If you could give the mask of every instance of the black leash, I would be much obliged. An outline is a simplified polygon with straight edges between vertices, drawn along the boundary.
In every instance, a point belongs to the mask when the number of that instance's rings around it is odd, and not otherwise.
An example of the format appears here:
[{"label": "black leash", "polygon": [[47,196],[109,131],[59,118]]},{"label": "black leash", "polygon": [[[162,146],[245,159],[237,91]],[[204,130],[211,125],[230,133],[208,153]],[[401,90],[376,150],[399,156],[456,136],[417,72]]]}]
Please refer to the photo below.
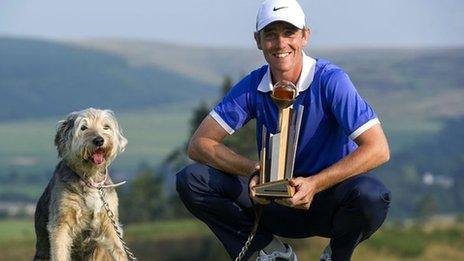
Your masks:
[{"label": "black leash", "polygon": [[260,205],[253,205],[255,214],[255,220],[251,231],[247,239],[239,254],[235,259],[235,261],[241,261],[248,249],[257,231],[262,212],[262,206]]},{"label": "black leash", "polygon": [[[263,208],[262,205],[258,204],[254,204],[253,200],[251,200],[253,207],[255,215],[254,225],[253,223],[252,229],[246,241],[239,254],[235,259],[235,261],[240,261],[242,260],[250,245],[257,231],[262,213]],[[255,176],[259,174],[255,173],[250,178],[248,183],[250,183],[251,179]]]}]

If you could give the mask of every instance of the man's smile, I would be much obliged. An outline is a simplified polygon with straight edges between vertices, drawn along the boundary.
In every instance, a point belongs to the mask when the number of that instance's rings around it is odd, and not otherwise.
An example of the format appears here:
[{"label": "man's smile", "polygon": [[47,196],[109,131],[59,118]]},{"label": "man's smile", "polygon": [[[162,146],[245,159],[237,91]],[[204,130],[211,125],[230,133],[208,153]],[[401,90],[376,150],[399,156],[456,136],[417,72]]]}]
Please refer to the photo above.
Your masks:
[{"label": "man's smile", "polygon": [[279,58],[283,58],[288,56],[291,52],[276,52],[272,54],[274,57]]}]

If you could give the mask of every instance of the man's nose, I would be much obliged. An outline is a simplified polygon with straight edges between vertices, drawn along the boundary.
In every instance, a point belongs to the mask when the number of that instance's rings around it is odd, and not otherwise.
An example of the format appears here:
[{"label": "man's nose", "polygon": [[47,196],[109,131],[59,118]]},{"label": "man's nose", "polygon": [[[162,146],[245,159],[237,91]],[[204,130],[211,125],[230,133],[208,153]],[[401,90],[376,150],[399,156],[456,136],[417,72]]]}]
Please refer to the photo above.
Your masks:
[{"label": "man's nose", "polygon": [[285,46],[286,42],[286,38],[282,35],[278,35],[276,38],[276,46],[279,48],[281,48]]}]

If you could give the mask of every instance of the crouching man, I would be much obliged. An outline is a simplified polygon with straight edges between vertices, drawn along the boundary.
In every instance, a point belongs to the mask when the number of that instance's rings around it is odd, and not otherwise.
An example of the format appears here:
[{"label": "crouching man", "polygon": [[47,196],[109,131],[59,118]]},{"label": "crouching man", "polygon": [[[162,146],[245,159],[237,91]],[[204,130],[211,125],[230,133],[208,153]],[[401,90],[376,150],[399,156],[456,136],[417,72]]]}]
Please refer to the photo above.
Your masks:
[{"label": "crouching man", "polygon": [[[358,93],[348,76],[342,69],[326,60],[313,58],[305,54],[303,49],[308,43],[310,32],[305,22],[305,14],[296,0],[269,0],[263,2],[258,12],[254,37],[258,48],[262,52],[267,64],[253,71],[234,86],[231,90],[203,121],[191,138],[188,149],[189,156],[198,163],[186,167],[177,174],[177,190],[183,202],[190,212],[208,225],[221,242],[231,257],[235,258],[243,246],[252,228],[254,221],[253,203],[264,205],[258,231],[245,255],[245,260],[258,250],[258,260],[298,260],[291,246],[281,242],[275,235],[290,238],[301,238],[318,236],[330,238],[330,244],[322,251],[321,260],[350,260],[356,246],[371,236],[384,222],[390,205],[390,192],[381,182],[372,176],[368,172],[389,160],[388,144],[377,116],[373,109]],[[295,195],[290,198],[270,201],[256,196],[253,189],[259,177],[251,175],[259,169],[259,163],[234,152],[222,143],[223,139],[243,126],[252,118],[257,122],[257,140],[261,142],[262,125],[273,133],[278,123],[278,109],[270,95],[275,84],[283,80],[292,82],[297,88],[298,94],[293,106],[305,105],[295,160],[294,176],[290,183],[295,188]],[[258,152],[263,146],[258,142]]]}]

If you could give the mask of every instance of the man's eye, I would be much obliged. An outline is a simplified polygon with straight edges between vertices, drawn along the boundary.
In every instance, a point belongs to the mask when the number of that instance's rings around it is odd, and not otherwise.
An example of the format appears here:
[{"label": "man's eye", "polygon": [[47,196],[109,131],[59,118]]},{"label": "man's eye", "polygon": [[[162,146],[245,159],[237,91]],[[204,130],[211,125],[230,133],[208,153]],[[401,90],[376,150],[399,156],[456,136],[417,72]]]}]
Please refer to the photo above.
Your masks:
[{"label": "man's eye", "polygon": [[82,125],[80,129],[82,130],[80,131],[83,131],[87,129],[87,126],[84,125],[83,126]]},{"label": "man's eye", "polygon": [[110,128],[110,126],[108,125],[106,125],[102,128],[105,130],[109,130]]},{"label": "man's eye", "polygon": [[296,32],[292,30],[288,30],[284,32],[284,34],[286,37],[290,37],[294,35],[295,33]]},{"label": "man's eye", "polygon": [[275,35],[274,33],[267,33],[263,35],[265,36],[264,37],[267,39],[273,39]]}]

